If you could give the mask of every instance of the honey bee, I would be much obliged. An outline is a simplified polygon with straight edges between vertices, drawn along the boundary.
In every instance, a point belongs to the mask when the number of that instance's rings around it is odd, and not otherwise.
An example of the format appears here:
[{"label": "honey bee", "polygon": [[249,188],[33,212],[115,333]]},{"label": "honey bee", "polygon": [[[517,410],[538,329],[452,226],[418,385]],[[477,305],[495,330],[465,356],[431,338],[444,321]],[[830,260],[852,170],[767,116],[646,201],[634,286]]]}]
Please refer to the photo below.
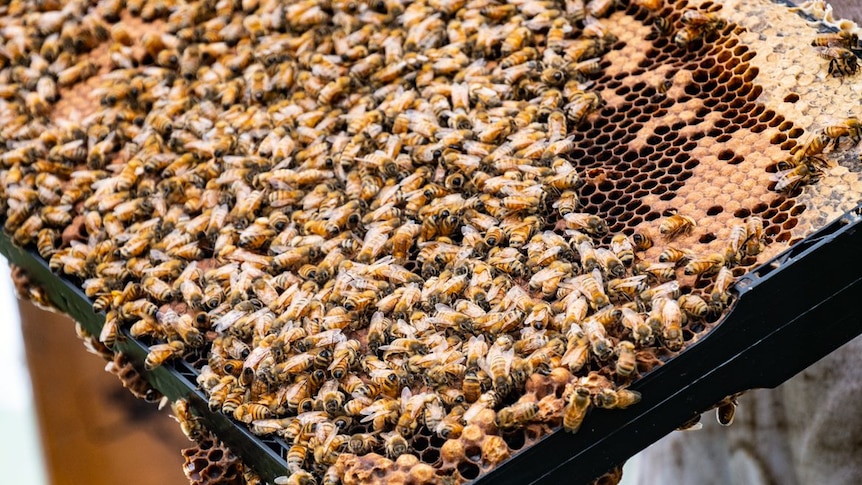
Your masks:
[{"label": "honey bee", "polygon": [[691,217],[678,214],[674,214],[662,221],[660,225],[660,233],[668,240],[672,240],[681,235],[685,235],[690,234],[696,225],[696,221]]},{"label": "honey bee", "polygon": [[348,452],[357,455],[364,455],[377,448],[380,444],[375,434],[369,433],[359,433],[351,435],[346,448]]},{"label": "honey bee", "polygon": [[633,250],[637,252],[641,251],[645,251],[653,246],[653,242],[651,238],[647,235],[639,232],[635,232],[631,237],[631,242],[633,246]]},{"label": "honey bee", "polygon": [[652,303],[654,318],[657,318],[660,323],[663,342],[669,349],[675,351],[681,349],[684,343],[683,339],[683,335],[681,327],[683,322],[683,314],[677,301],[671,298],[666,298],[663,297],[654,299]]},{"label": "honey bee", "polygon": [[540,79],[545,83],[549,85],[558,87],[564,85],[567,79],[567,76],[565,71],[561,69],[553,67],[548,67],[542,71]]},{"label": "honey bee", "polygon": [[608,337],[605,327],[595,318],[588,318],[583,322],[582,326],[585,335],[589,341],[591,349],[596,356],[603,360],[609,359],[613,352],[613,346]]},{"label": "honey bee", "polygon": [[328,369],[336,379],[340,379],[344,377],[349,369],[358,362],[359,341],[353,340],[347,340],[337,344],[333,353],[333,360]]},{"label": "honey bee", "polygon": [[409,446],[405,438],[396,432],[383,433],[380,435],[384,442],[384,448],[387,457],[394,460],[399,456],[408,452]]},{"label": "honey bee", "polygon": [[730,426],[733,422],[738,403],[735,397],[728,397],[720,403],[716,409],[716,417],[719,424],[723,426]]},{"label": "honey bee", "polygon": [[828,74],[835,76],[845,76],[855,74],[858,69],[858,57],[852,50],[841,47],[818,47],[820,57],[829,60],[828,69]]},{"label": "honey bee", "polygon": [[593,309],[597,309],[602,308],[608,305],[610,301],[604,289],[600,274],[599,275],[595,269],[592,273],[579,276],[574,279],[572,283],[574,287],[583,294]]},{"label": "honey bee", "polygon": [[160,366],[169,359],[181,356],[186,350],[184,343],[180,341],[172,341],[165,344],[157,344],[150,346],[149,351],[146,357],[144,365],[147,370],[152,370]]},{"label": "honey bee", "polygon": [[119,314],[124,320],[129,320],[135,317],[143,319],[154,318],[158,310],[158,307],[149,301],[142,299],[136,299],[138,300],[124,302],[119,310]]},{"label": "honey bee", "polygon": [[746,223],[748,236],[747,236],[744,247],[746,255],[751,256],[759,254],[763,248],[763,222],[761,218],[756,216],[751,216]]},{"label": "honey bee", "polygon": [[818,34],[810,45],[818,47],[840,47],[852,50],[859,48],[859,36],[851,32],[842,30],[834,33]]},{"label": "honey bee", "polygon": [[483,372],[481,371],[468,370],[465,375],[463,380],[461,389],[464,394],[465,402],[472,403],[476,402],[483,391],[482,380],[477,372]]},{"label": "honey bee", "polygon": [[746,224],[737,224],[732,227],[728,241],[728,244],[725,250],[725,259],[734,263],[737,260],[739,252],[743,249],[748,237],[748,230]]},{"label": "honey bee", "polygon": [[578,175],[575,169],[570,166],[566,166],[562,169],[557,171],[555,175],[547,177],[544,181],[546,185],[558,190],[563,191],[570,189],[575,189],[581,186],[583,182]]},{"label": "honey bee", "polygon": [[191,411],[188,401],[184,399],[179,399],[171,404],[175,419],[179,422],[182,432],[192,441],[197,441],[203,438],[205,431],[198,419]]},{"label": "honey bee", "polygon": [[171,299],[173,295],[173,288],[163,281],[155,277],[147,277],[142,282],[142,288],[153,298],[158,301],[165,302]]},{"label": "honey bee", "polygon": [[613,236],[611,240],[611,250],[625,266],[630,266],[634,260],[634,247],[628,237],[625,234],[619,233]]},{"label": "honey bee", "polygon": [[827,165],[826,161],[822,158],[822,153],[828,146],[832,140],[828,134],[824,132],[819,134],[806,143],[802,148],[795,153],[792,165],[797,166],[803,162],[816,163],[825,166]]},{"label": "honey bee", "polygon": [[715,274],[719,269],[725,265],[725,259],[723,255],[719,253],[713,253],[704,257],[692,259],[684,268],[684,273],[687,275],[708,275]]},{"label": "honey bee", "polygon": [[57,233],[54,229],[44,228],[40,230],[39,229],[36,240],[37,250],[44,259],[49,260],[55,253],[57,249]]},{"label": "honey bee", "polygon": [[524,425],[534,419],[539,410],[538,404],[534,402],[519,402],[510,406],[500,409],[497,413],[496,422],[497,426],[503,429],[508,429]]},{"label": "honey bee", "polygon": [[682,310],[689,315],[696,318],[704,318],[709,312],[709,307],[707,302],[703,298],[698,295],[692,294],[684,295],[679,297],[678,302]]},{"label": "honey bee", "polygon": [[527,27],[517,27],[508,35],[503,40],[500,50],[503,56],[507,56],[519,51],[528,43],[532,41],[532,33]]},{"label": "honey bee", "polygon": [[597,110],[602,104],[602,100],[597,93],[588,92],[578,96],[567,105],[564,108],[568,120],[577,126],[582,124],[590,114]]},{"label": "honey bee", "polygon": [[67,87],[89,78],[96,74],[98,71],[98,66],[91,61],[86,60],[78,63],[62,71],[57,74],[57,84],[61,87]]},{"label": "honey bee", "polygon": [[591,404],[591,398],[589,389],[582,386],[578,386],[571,390],[567,389],[568,393],[567,403],[564,410],[563,421],[563,426],[566,431],[570,433],[576,433],[580,428]]},{"label": "honey bee", "polygon": [[621,260],[610,250],[603,248],[598,248],[596,251],[596,255],[604,272],[609,276],[619,278],[625,275],[626,269]]},{"label": "honey bee", "polygon": [[602,236],[606,234],[608,230],[604,221],[597,216],[585,213],[567,213],[563,217],[567,229],[582,230],[593,236]]},{"label": "honey bee", "polygon": [[233,417],[238,421],[249,424],[253,421],[264,419],[266,419],[272,416],[272,412],[267,406],[257,403],[242,403],[233,412]]},{"label": "honey bee", "polygon": [[[292,477],[300,473],[306,473],[303,469],[304,466],[309,454],[309,450],[306,445],[295,441],[294,444],[289,448],[286,459],[287,468]],[[310,479],[308,483],[314,483],[316,482],[309,473],[308,475]]]},{"label": "honey bee", "polygon": [[710,302],[713,307],[719,309],[723,309],[727,304],[730,298],[729,290],[735,279],[731,271],[726,266],[719,269],[713,288],[710,294]]},{"label": "honey bee", "polygon": [[329,380],[323,384],[318,393],[318,401],[323,404],[317,407],[322,408],[329,416],[334,417],[339,415],[344,404],[345,398],[344,394],[339,389],[339,382],[336,380]]},{"label": "honey bee", "polygon": [[635,347],[633,343],[624,340],[619,342],[615,348],[615,352],[618,358],[615,369],[618,374],[624,376],[629,376],[637,369],[636,362]]},{"label": "honey bee", "polygon": [[572,372],[576,372],[583,368],[587,363],[590,357],[590,340],[583,332],[579,325],[574,323],[569,326],[568,332],[569,336],[565,352],[560,360],[560,364],[567,367]]},{"label": "honey bee", "polygon": [[860,139],[862,139],[862,122],[860,122],[858,118],[850,117],[840,124],[830,126],[825,128],[823,133],[833,140],[834,145],[837,149],[840,139],[843,137],[848,137],[853,141],[854,145],[859,143]]},{"label": "honey bee", "polygon": [[621,312],[621,322],[631,333],[633,338],[638,345],[643,346],[653,345],[654,339],[652,328],[646,322],[642,315],[627,307],[622,307]]},{"label": "honey bee", "polygon": [[648,289],[646,280],[648,275],[640,275],[621,279],[613,279],[608,281],[607,286],[607,292],[609,296],[617,298],[624,298],[630,301],[636,300],[642,292]]},{"label": "honey bee", "polygon": [[708,13],[692,9],[684,11],[680,20],[684,26],[674,37],[674,42],[682,48],[688,48],[693,42],[721,29],[726,26],[726,21],[713,13]]},{"label": "honey bee", "polygon": [[480,367],[492,380],[494,388],[498,393],[507,394],[511,384],[511,377],[510,372],[514,356],[514,348],[503,349],[499,342],[495,342],[489,349],[486,358],[478,360]]},{"label": "honey bee", "polygon": [[816,178],[819,174],[819,170],[813,165],[809,163],[802,163],[794,167],[780,171],[774,174],[772,178],[775,182],[774,190],[778,192],[793,192],[801,185],[809,182]]},{"label": "honey bee", "polygon": [[593,401],[596,407],[608,409],[624,409],[630,406],[638,403],[641,399],[641,393],[627,389],[615,389],[603,388],[593,397]]}]

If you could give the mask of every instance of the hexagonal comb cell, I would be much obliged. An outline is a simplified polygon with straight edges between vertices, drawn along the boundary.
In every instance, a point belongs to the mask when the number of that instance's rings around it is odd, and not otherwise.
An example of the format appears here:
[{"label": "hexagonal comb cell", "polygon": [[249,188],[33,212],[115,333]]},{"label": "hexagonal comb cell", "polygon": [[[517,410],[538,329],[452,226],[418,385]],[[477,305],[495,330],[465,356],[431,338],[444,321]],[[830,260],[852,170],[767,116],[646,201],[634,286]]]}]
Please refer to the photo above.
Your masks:
[{"label": "hexagonal comb cell", "polygon": [[210,433],[194,447],[181,450],[184,460],[183,470],[190,483],[197,485],[214,484],[238,484],[245,483],[243,472],[243,465],[235,455]]},{"label": "hexagonal comb cell", "polygon": [[[0,134],[7,150],[0,156],[0,202],[5,228],[18,245],[34,247],[54,271],[79,283],[107,320],[99,340],[108,345],[121,327],[149,347],[144,367],[156,368],[177,359],[196,369],[210,408],[267,439],[282,440],[289,483],[458,482],[476,479],[557,429],[576,430],[587,408],[637,405],[627,386],[710,333],[732,305],[732,281],[849,209],[862,193],[858,94],[853,91],[854,64],[810,43],[817,34],[803,20],[767,0],[714,2],[654,0],[567,2],[565,12],[542,5],[456,1],[376,2],[187,2],[169,10],[159,1],[75,3],[74,16],[56,16],[54,3],[24,1],[0,7],[9,32],[28,34],[8,40],[0,66]],[[186,453],[185,472],[196,483],[231,483],[242,475],[237,460],[222,444],[209,439]],[[156,397],[125,356],[105,353],[112,371],[138,396]],[[831,47],[841,36],[816,41]]]}]

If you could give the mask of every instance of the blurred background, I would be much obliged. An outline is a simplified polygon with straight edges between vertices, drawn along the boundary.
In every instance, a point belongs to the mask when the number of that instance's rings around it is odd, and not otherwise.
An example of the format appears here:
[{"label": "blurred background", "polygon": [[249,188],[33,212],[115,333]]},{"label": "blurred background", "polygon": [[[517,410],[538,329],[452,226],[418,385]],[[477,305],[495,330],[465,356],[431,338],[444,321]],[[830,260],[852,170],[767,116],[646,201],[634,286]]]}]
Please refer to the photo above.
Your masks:
[{"label": "blurred background", "polygon": [[39,309],[29,303],[16,299],[7,262],[0,257],[0,314],[7,316],[0,328],[0,366],[7,371],[0,402],[0,427],[7,438],[0,441],[0,466],[4,471],[3,483],[71,485],[85,483],[93,485],[123,483],[130,485],[156,484],[177,485],[189,483],[182,473],[183,460],[180,450],[192,445],[181,432],[178,424],[169,417],[169,410],[158,411],[157,406],[135,398],[114,375],[105,372],[105,360],[87,352],[75,332],[74,322],[65,316]]},{"label": "blurred background", "polygon": [[29,483],[37,485],[47,484],[44,462],[41,452],[32,394],[22,338],[19,314],[6,260],[0,258],[0,315],[5,315],[5,323],[0,326],[0,368],[5,369],[7,381],[4,386],[3,397],[0,401],[0,427],[8,438],[0,441],[0,466],[10,474],[8,478],[10,483]]}]

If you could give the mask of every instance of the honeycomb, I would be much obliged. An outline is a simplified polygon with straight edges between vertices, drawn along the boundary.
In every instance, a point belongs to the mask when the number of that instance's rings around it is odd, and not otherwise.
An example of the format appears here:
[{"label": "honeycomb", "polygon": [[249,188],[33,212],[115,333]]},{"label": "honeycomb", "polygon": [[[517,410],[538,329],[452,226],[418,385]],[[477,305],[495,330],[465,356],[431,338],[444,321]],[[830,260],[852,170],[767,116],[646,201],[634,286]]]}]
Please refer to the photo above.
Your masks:
[{"label": "honeycomb", "polygon": [[57,311],[48,297],[46,290],[42,287],[34,282],[24,268],[10,263],[10,274],[17,298],[30,302],[39,308],[48,311]]},{"label": "honeycomb", "polygon": [[[0,140],[0,201],[6,230],[18,245],[34,247],[54,271],[76,281],[106,316],[100,343],[109,345],[121,328],[151,347],[144,366],[150,370],[180,358],[196,367],[211,409],[284,446],[285,473],[275,483],[462,482],[480,477],[552,431],[576,432],[591,407],[635,407],[640,397],[627,386],[714,329],[732,305],[731,282],[857,204],[861,192],[856,61],[839,55],[860,47],[850,33],[811,45],[822,34],[804,18],[768,1],[521,1],[501,4],[486,0],[328,2],[111,0],[41,1],[0,5]],[[185,474],[196,484],[247,480],[235,456],[214,439],[205,437],[186,452]],[[129,381],[143,381],[120,354],[109,367]],[[619,480],[617,469],[601,481]]]},{"label": "honeycomb", "polygon": [[[117,351],[112,353],[102,352],[103,357],[110,356],[109,361],[105,368],[106,372],[113,374],[121,381],[122,385],[132,393],[135,397],[153,403],[161,401],[163,395],[151,386],[149,382],[142,376],[140,372],[123,352]],[[87,345],[95,346],[100,343],[97,338],[90,337],[92,343]]]},{"label": "honeycomb", "polygon": [[183,471],[192,485],[231,485],[249,483],[243,473],[244,469],[242,463],[236,455],[212,434],[208,434],[194,446],[182,450],[182,454],[185,460],[183,467]]}]

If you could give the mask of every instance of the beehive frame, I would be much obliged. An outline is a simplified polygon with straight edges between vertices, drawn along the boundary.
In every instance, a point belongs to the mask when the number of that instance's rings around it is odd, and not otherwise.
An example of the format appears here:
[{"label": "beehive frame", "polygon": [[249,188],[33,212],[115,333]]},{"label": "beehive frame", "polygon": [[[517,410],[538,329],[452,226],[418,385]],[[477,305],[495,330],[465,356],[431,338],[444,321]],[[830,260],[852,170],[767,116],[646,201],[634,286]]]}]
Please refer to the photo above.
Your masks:
[{"label": "beehive frame", "polygon": [[[801,98],[805,104],[813,91],[830,92],[835,107],[847,92],[846,79],[797,72],[801,87],[818,84],[822,89],[781,96],[781,85],[768,85],[787,73],[766,77],[763,63],[757,68],[757,54],[764,47],[753,33],[762,31],[760,24],[745,26],[753,12],[727,3],[729,25],[720,35],[721,45],[707,44],[680,56],[674,69],[664,71],[665,81],[660,80],[667,50],[679,54],[668,39],[658,39],[652,51],[638,49],[637,35],[648,35],[649,23],[655,16],[632,8],[614,15],[611,25],[621,44],[612,49],[604,60],[610,64],[595,84],[607,104],[582,132],[575,132],[575,149],[572,153],[588,182],[580,195],[586,202],[586,212],[604,214],[613,232],[634,226],[656,234],[660,218],[671,208],[708,222],[679,244],[697,246],[699,251],[720,250],[734,217],[742,220],[752,213],[764,216],[771,243],[760,257],[744,259],[736,272],[738,276],[794,242],[800,242],[811,231],[847,209],[859,187],[858,167],[854,168],[854,150],[845,151],[839,167],[824,175],[825,180],[789,197],[777,197],[767,189],[770,169],[785,151],[792,149],[806,130],[811,133],[858,111],[825,113],[822,118],[808,116],[792,107]],[[759,198],[759,202],[746,205],[719,191],[720,186],[748,190],[748,200]],[[709,2],[678,2],[668,14],[696,6],[706,11],[721,10]],[[474,478],[479,472],[479,466],[467,464],[457,471],[462,478]],[[711,326],[686,330],[686,337],[693,345]],[[850,189],[836,201],[828,192],[843,183]],[[640,107],[655,100],[661,113],[648,115]],[[172,384],[160,380],[158,369],[153,378],[159,388],[171,389]],[[702,290],[710,281],[690,279],[687,283]],[[223,430],[226,421],[220,417],[212,425]],[[656,259],[659,248],[648,251],[644,257]],[[175,389],[165,392],[172,398],[180,396]],[[535,453],[542,448],[536,445],[523,455]],[[588,433],[581,433],[575,440],[588,440]],[[775,99],[761,100],[767,90]],[[738,135],[740,128],[751,131],[746,136]],[[743,157],[733,150],[747,151]],[[724,94],[712,96],[718,88]],[[707,95],[708,106],[700,95]]]},{"label": "beehive frame", "polygon": [[[474,483],[558,483],[562,478],[574,482],[586,482],[596,478],[729,395],[750,389],[775,387],[862,332],[862,308],[855,304],[862,292],[862,277],[844,269],[862,266],[862,254],[857,249],[862,243],[862,204],[801,243],[746,275],[734,288],[740,299],[727,320],[705,339],[633,385],[644,394],[643,406],[612,412],[594,411],[579,434],[571,435],[559,431],[526,448]],[[142,371],[147,380],[169,399],[187,399],[208,428],[240,455],[244,462],[269,482],[282,474],[287,445],[282,439],[262,439],[207,408],[206,397],[195,385],[196,370],[182,361],[150,371]],[[85,326],[90,333],[101,330],[104,314],[94,314],[86,296],[69,281],[58,278],[37,255],[16,247],[6,235],[0,235],[0,252],[14,264],[24,268],[35,283],[47,289],[51,304]],[[120,343],[120,350],[129,355],[141,370],[147,347],[130,338]],[[818,273],[836,276],[825,281],[817,278]]]}]

